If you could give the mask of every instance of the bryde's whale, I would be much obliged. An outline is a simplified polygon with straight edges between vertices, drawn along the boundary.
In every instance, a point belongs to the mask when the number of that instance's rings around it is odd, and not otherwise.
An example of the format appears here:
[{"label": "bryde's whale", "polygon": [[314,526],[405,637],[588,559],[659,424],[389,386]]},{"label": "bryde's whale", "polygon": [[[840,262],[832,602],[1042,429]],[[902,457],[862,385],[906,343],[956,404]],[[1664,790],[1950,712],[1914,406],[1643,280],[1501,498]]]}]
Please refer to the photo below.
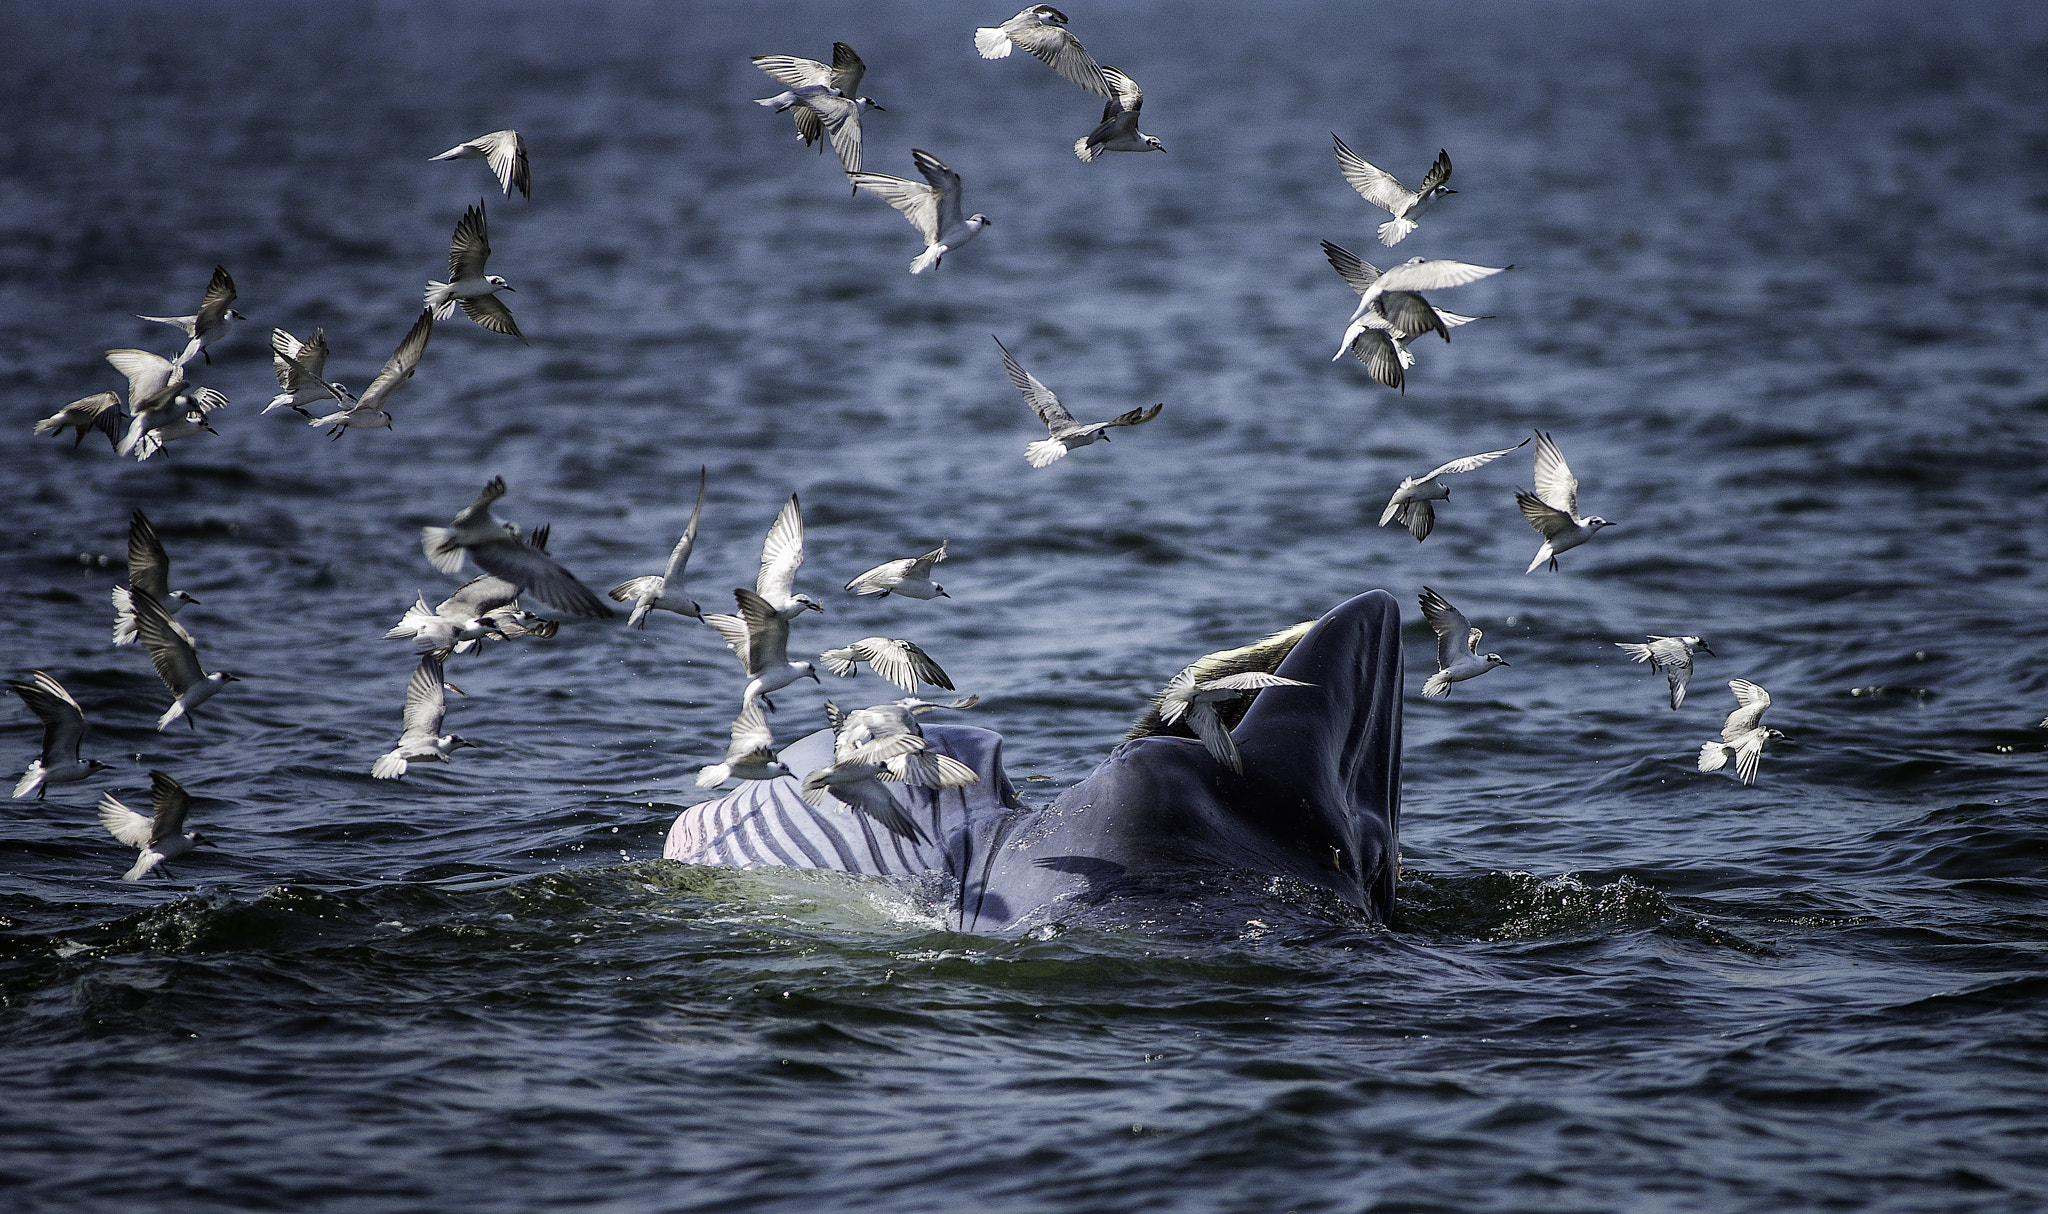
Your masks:
[{"label": "bryde's whale", "polygon": [[[971,726],[925,725],[931,747],[972,767],[982,777],[976,785],[940,790],[891,783],[923,838],[899,836],[833,800],[811,807],[790,778],[750,782],[734,793],[684,810],[669,832],[664,853],[672,861],[721,866],[784,865],[899,878],[940,871],[955,883],[954,925],[965,931],[1002,931],[1086,918],[1097,908],[1186,905],[1192,885],[1230,874],[1285,878],[1322,888],[1381,923],[1391,917],[1398,864],[1402,671],[1398,606],[1389,594],[1375,589],[1338,605],[1300,636],[1274,672],[1312,685],[1261,690],[1232,731],[1245,771],[1232,773],[1192,737],[1144,736],[1120,744],[1093,773],[1042,809],[1023,806],[1002,768],[1000,734]],[[783,762],[796,773],[831,763],[832,734],[821,730],[783,749]]]}]

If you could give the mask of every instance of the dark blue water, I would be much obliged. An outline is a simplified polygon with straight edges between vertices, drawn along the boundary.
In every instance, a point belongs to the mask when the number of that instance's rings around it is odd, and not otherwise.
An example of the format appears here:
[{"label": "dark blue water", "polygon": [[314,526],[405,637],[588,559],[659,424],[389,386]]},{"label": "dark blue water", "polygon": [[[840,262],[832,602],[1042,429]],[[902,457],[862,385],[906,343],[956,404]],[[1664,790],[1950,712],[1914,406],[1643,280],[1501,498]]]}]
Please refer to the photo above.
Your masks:
[{"label": "dark blue water", "polygon": [[[0,543],[6,669],[51,671],[85,704],[108,776],[9,808],[0,829],[0,1204],[15,1210],[2008,1211],[2048,1205],[2047,827],[2042,514],[2048,432],[2048,21],[2028,5],[1774,5],[1159,6],[1065,3],[1078,33],[1141,83],[1165,156],[1072,157],[1100,106],[1030,59],[977,60],[970,31],[1007,8],[830,6],[13,6],[0,105],[0,474],[13,508]],[[814,648],[874,633],[918,638],[1006,736],[1009,770],[1033,804],[1086,774],[1165,678],[1194,656],[1312,616],[1363,588],[1442,589],[1514,665],[1408,712],[1402,922],[1389,932],[1255,876],[1189,898],[1257,908],[1166,927],[973,937],[947,931],[938,893],[805,873],[693,870],[658,860],[662,833],[726,743],[738,671],[705,628],[580,623],[455,664],[451,726],[485,746],[396,784],[367,776],[396,735],[409,654],[379,637],[418,590],[446,590],[416,542],[500,474],[503,516],[554,527],[554,550],[595,587],[660,568],[705,464],[711,488],[691,586],[707,605],[745,581],[779,501],[803,493]],[[425,157],[507,124],[533,149],[533,202],[490,196],[494,260],[531,348],[453,320],[396,402],[397,428],[339,441],[273,414],[265,330],[327,328],[334,376],[360,388],[406,330],[487,170]],[[746,54],[824,54],[840,37],[869,63],[868,167],[906,174],[913,145],[949,160],[995,226],[933,274],[910,277],[911,228],[797,145]],[[116,381],[100,350],[174,341],[130,315],[189,310],[216,261],[233,271],[249,318],[200,377],[236,404],[147,465],[28,436],[33,419]],[[1325,237],[1386,262],[1423,254],[1519,268],[1438,302],[1497,317],[1423,345],[1403,396],[1328,358],[1353,300],[1316,248]],[[1371,525],[1398,476],[1527,435],[1553,431],[1610,530],[1554,573],[1522,574],[1537,541],[1511,504],[1525,454],[1462,479],[1427,544]],[[207,663],[245,674],[186,734],[152,731],[166,700],[142,653],[107,645],[116,567],[134,506],[164,534]],[[102,789],[141,802],[151,767],[183,780],[217,849],[136,886],[90,809]],[[1160,420],[1039,472],[1020,459],[1035,427],[999,369],[993,331],[1086,417],[1163,400]],[[1330,159],[1329,132],[1410,179],[1448,147],[1459,188],[1391,258]],[[1784,743],[1754,789],[1691,770],[1742,675],[1770,688]],[[855,602],[834,589],[854,572],[949,539],[948,603]],[[1713,642],[1682,712],[1612,642],[1691,631]],[[786,733],[878,682],[787,692]],[[38,734],[10,697],[0,743],[17,771]],[[1430,636],[1408,626],[1410,690],[1421,686]]]}]

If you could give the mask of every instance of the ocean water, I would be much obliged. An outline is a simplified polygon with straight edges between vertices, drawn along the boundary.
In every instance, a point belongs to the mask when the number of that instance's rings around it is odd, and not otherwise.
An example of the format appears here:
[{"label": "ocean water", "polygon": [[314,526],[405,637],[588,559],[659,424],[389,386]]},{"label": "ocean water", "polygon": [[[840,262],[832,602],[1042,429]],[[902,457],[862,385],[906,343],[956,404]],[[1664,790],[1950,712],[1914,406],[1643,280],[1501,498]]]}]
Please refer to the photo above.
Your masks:
[{"label": "ocean water", "polygon": [[[970,30],[1009,11],[952,5],[13,5],[0,105],[0,474],[13,506],[0,543],[6,670],[48,669],[82,701],[110,773],[0,816],[0,1205],[20,1211],[2020,1211],[2048,1206],[2048,746],[2043,501],[2048,471],[2048,20],[2025,4],[1110,5],[1067,0],[1076,33],[1142,84],[1165,155],[1073,158],[1100,105],[1032,60],[975,58]],[[809,525],[801,645],[913,636],[970,692],[1033,805],[1087,773],[1173,670],[1372,589],[1443,591],[1514,665],[1423,702],[1432,637],[1410,614],[1400,922],[1382,929],[1287,884],[1219,874],[1241,912],[1193,923],[975,936],[948,930],[941,892],[812,873],[692,869],[659,860],[662,833],[723,749],[740,679],[711,632],[684,620],[580,622],[452,664],[451,727],[483,745],[395,784],[367,774],[394,739],[411,655],[380,637],[418,591],[446,592],[416,540],[504,475],[503,518],[554,525],[553,551],[595,588],[658,568],[688,515],[700,464],[711,483],[691,590],[708,607],[751,578],[762,533],[792,491]],[[265,332],[327,330],[333,376],[360,389],[411,323],[456,219],[488,191],[494,258],[531,346],[447,321],[384,431],[339,440],[273,414]],[[131,316],[188,311],[216,262],[234,273],[248,319],[198,376],[235,405],[146,465],[29,436],[32,420],[117,381],[100,351],[176,337]],[[909,225],[798,145],[747,54],[826,55],[837,37],[868,61],[868,168],[907,174],[912,146],[948,160],[994,226],[926,276]],[[1517,268],[1436,301],[1489,319],[1421,343],[1405,394],[1329,358],[1353,300],[1316,248],[1328,238],[1383,264],[1420,254]],[[1538,540],[1512,506],[1526,452],[1459,479],[1427,543],[1371,525],[1398,478],[1538,429],[1554,433],[1609,531],[1551,573],[1522,574]],[[128,513],[140,506],[165,538],[205,662],[244,675],[184,732],[152,730],[166,699],[143,653],[107,644]],[[214,847],[136,885],[91,811],[101,790],[141,804],[153,767],[183,780]],[[1001,372],[993,333],[1085,418],[1163,401],[1160,419],[1036,472],[1020,457],[1036,426]],[[1333,167],[1329,133],[1410,181],[1447,147],[1459,190],[1395,251]],[[1769,687],[1784,732],[1754,788],[1692,770],[1742,676]],[[947,602],[853,601],[837,584],[945,539]],[[427,164],[454,142],[510,124],[532,147],[534,200],[502,199],[481,163]],[[1653,632],[1710,639],[1684,709],[1613,646]],[[784,694],[780,735],[821,723],[820,704],[893,694],[866,676]],[[39,733],[9,696],[0,747],[18,771]]]}]

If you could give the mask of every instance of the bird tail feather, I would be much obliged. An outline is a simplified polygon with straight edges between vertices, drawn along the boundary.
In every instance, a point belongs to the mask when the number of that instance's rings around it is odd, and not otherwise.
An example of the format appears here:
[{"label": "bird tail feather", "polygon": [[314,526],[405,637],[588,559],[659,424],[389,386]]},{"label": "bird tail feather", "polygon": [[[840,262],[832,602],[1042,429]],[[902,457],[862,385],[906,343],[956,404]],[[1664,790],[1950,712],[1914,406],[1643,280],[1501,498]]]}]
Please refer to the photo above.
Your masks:
[{"label": "bird tail feather", "polygon": [[1452,681],[1447,671],[1439,671],[1428,679],[1423,686],[1421,694],[1429,698],[1445,698],[1449,696],[1452,686]]},{"label": "bird tail feather", "polygon": [[456,301],[452,286],[448,283],[430,280],[426,286],[424,294],[424,305],[433,310],[435,320],[445,320],[452,316],[456,306]]},{"label": "bird tail feather", "polygon": [[16,799],[22,798],[34,791],[43,782],[44,770],[40,759],[32,762],[15,786],[12,795]]},{"label": "bird tail feather", "polygon": [[1068,452],[1066,445],[1058,440],[1048,439],[1030,443],[1025,450],[1026,461],[1031,467],[1038,468],[1045,467],[1063,458]]},{"label": "bird tail feather", "polygon": [[1718,771],[1725,767],[1728,761],[1728,748],[1725,744],[1717,742],[1709,742],[1702,745],[1698,759],[1698,770],[1702,772]]},{"label": "bird tail feather", "polygon": [[393,752],[381,756],[374,766],[371,774],[378,779],[392,779],[404,777],[408,769],[408,760]]},{"label": "bird tail feather", "polygon": [[922,273],[939,265],[946,250],[941,246],[935,245],[929,247],[910,264],[910,271],[913,275]]},{"label": "bird tail feather", "polygon": [[1075,154],[1079,160],[1085,163],[1092,162],[1099,154],[1099,146],[1091,146],[1089,138],[1085,136],[1076,140],[1073,146]]},{"label": "bird tail feather", "polygon": [[715,787],[729,777],[730,769],[728,765],[723,763],[702,767],[696,778],[696,785],[700,788],[710,788]]},{"label": "bird tail feather", "polygon": [[1381,244],[1390,247],[1397,244],[1414,230],[1417,225],[1408,219],[1397,217],[1379,226],[1378,234]]},{"label": "bird tail feather", "polygon": [[999,27],[978,27],[975,33],[975,44],[978,52],[984,59],[998,59],[1010,56],[1013,45],[1005,32]]}]

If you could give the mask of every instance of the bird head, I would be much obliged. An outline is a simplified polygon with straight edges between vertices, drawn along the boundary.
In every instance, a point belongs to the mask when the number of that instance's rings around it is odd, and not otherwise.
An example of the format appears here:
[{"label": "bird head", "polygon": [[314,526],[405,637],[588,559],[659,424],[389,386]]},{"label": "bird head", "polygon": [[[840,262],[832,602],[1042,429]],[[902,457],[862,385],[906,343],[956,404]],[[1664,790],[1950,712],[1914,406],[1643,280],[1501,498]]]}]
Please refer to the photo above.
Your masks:
[{"label": "bird head", "polygon": [[823,684],[813,664],[809,662],[805,662],[801,663],[805,676],[812,678],[815,683]]},{"label": "bird head", "polygon": [[968,226],[978,229],[985,226],[989,226],[993,222],[985,214],[977,213],[968,218],[965,222]]},{"label": "bird head", "polygon": [[1166,150],[1161,142],[1158,138],[1150,136],[1144,136],[1145,150],[1152,151],[1165,152]]},{"label": "bird head", "polygon": [[242,681],[239,677],[230,673],[224,671],[219,673],[219,677],[223,683],[227,682]]},{"label": "bird head", "polygon": [[1585,520],[1585,525],[1595,530],[1617,524],[1600,516],[1592,516]]},{"label": "bird head", "polygon": [[235,321],[239,321],[247,319],[245,315],[230,308],[226,314],[229,319]]},{"label": "bird head", "polygon": [[1764,733],[1768,739],[1775,741],[1786,740],[1786,735],[1779,730],[1774,728],[1767,728]]},{"label": "bird head", "polygon": [[1064,26],[1069,21],[1066,15],[1050,5],[1037,5],[1028,11],[1043,25]]},{"label": "bird head", "polygon": [[486,275],[485,282],[495,289],[509,291],[516,290],[501,275]]},{"label": "bird head", "polygon": [[1510,666],[1511,664],[1497,653],[1489,653],[1483,656],[1485,661],[1489,667],[1496,666]]},{"label": "bird head", "polygon": [[326,386],[346,403],[353,404],[357,398],[346,386],[339,382],[329,382]]},{"label": "bird head", "polygon": [[451,751],[463,748],[479,748],[477,744],[469,741],[458,735],[450,735],[448,749]]},{"label": "bird head", "polygon": [[198,604],[200,600],[181,590],[169,592],[168,597],[178,600],[183,603]]},{"label": "bird head", "polygon": [[94,772],[111,769],[114,765],[94,759],[86,760],[89,772]]},{"label": "bird head", "polygon": [[1689,636],[1683,639],[1698,650],[1702,651],[1711,656],[1718,656],[1703,638],[1695,636]]},{"label": "bird head", "polygon": [[871,109],[880,112],[887,112],[885,108],[878,103],[867,97],[860,97],[856,99],[857,105],[864,110]]},{"label": "bird head", "polygon": [[1439,186],[1432,192],[1436,196],[1440,196],[1454,194],[1459,192],[1447,186]]},{"label": "bird head", "polygon": [[934,583],[933,588],[936,596],[950,599],[950,596],[941,585]]},{"label": "bird head", "polygon": [[187,416],[199,429],[211,434],[218,436],[218,432],[205,419],[203,415],[197,414],[192,414]]},{"label": "bird head", "polygon": [[196,830],[188,833],[187,837],[193,846],[213,846],[212,841],[202,833]]},{"label": "bird head", "polygon": [[762,765],[762,770],[774,777],[793,776],[793,772],[777,758],[768,761]]}]

